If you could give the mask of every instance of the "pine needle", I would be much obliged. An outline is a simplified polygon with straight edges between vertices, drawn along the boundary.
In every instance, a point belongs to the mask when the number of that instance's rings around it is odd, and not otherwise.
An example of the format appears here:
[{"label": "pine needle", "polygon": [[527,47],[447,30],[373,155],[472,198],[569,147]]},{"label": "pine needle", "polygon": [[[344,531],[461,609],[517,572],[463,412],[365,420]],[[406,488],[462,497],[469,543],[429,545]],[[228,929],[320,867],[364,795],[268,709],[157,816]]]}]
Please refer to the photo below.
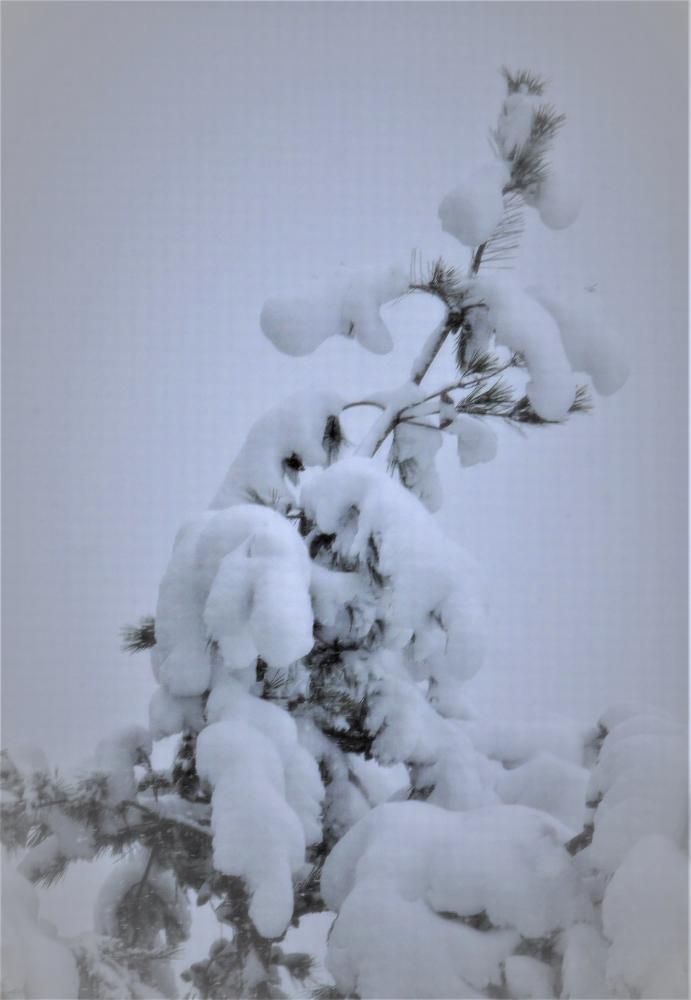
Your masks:
[{"label": "pine needle", "polygon": [[526,70],[519,70],[515,72],[511,72],[506,66],[502,66],[501,72],[507,84],[507,91],[509,95],[525,90],[529,94],[537,96],[542,96],[546,85],[546,81],[533,72]]},{"label": "pine needle", "polygon": [[484,245],[482,260],[482,264],[497,268],[510,266],[519,248],[520,240],[524,230],[524,218],[522,209],[523,201],[515,192],[508,192],[504,198],[504,214],[501,222],[493,234]]},{"label": "pine needle", "polygon": [[156,645],[155,628],[155,620],[153,616],[148,616],[141,619],[138,625],[132,626],[124,626],[121,632],[123,651],[132,654],[151,648]]}]

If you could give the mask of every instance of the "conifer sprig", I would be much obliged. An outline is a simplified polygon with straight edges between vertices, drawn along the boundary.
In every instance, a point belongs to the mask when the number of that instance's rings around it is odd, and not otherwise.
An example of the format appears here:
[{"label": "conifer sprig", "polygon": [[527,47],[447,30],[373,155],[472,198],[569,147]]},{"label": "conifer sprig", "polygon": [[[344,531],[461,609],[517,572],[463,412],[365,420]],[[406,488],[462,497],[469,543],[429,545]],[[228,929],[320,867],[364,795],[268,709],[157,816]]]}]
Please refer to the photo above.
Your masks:
[{"label": "conifer sprig", "polygon": [[501,72],[506,82],[508,95],[519,92],[523,90],[532,95],[537,96],[542,96],[547,82],[543,78],[532,72],[527,70],[520,70],[513,72],[505,66],[501,67]]},{"label": "conifer sprig", "polygon": [[146,616],[140,620],[139,624],[132,626],[124,626],[121,631],[123,651],[132,654],[151,648],[156,645],[155,626],[155,621],[153,616]]}]

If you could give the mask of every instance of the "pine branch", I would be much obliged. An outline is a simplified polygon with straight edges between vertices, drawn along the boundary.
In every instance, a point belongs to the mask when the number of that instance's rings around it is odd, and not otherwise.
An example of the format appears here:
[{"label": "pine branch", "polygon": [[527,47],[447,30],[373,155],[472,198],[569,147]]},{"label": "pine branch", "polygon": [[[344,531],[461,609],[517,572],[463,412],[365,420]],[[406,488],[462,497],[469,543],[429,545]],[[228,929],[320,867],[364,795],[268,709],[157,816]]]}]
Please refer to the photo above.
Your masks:
[{"label": "pine branch", "polygon": [[141,619],[138,625],[132,626],[124,626],[121,632],[122,638],[122,647],[123,651],[132,654],[152,648],[156,644],[155,629],[155,621],[153,616],[148,616]]},{"label": "pine branch", "polygon": [[[553,104],[545,103],[534,111],[530,136],[527,142],[515,148],[508,158],[511,168],[510,182],[506,189],[506,193],[516,192],[522,194],[533,195],[546,178],[549,169],[546,157],[551,144],[566,120],[566,115],[557,112]],[[494,140],[498,143],[498,137],[495,131]]]},{"label": "pine branch", "polygon": [[509,95],[522,91],[535,96],[542,96],[546,85],[546,81],[533,72],[525,70],[519,70],[515,72],[510,71],[506,66],[502,66],[501,71],[507,85],[507,91]]},{"label": "pine branch", "polygon": [[[563,420],[548,420],[540,416],[533,408],[527,396],[522,396],[508,412],[503,414],[496,414],[504,417],[504,419],[534,426],[545,426],[563,423]],[[571,413],[588,413],[592,408],[592,400],[587,386],[578,386],[576,392],[575,398],[568,412]]]},{"label": "pine branch", "polygon": [[511,388],[500,378],[498,381],[489,386],[485,385],[484,380],[474,387],[456,406],[456,412],[461,413],[470,413],[478,415],[497,415],[509,404],[513,403],[513,393]]},{"label": "pine branch", "polygon": [[481,262],[487,265],[497,267],[505,267],[512,261],[519,247],[524,230],[524,217],[522,208],[523,202],[516,192],[508,192],[504,198],[504,214],[501,222],[490,238],[483,246],[483,253],[478,258],[479,248],[473,261],[473,273],[477,273]]},{"label": "pine branch", "polygon": [[[136,888],[134,896],[132,900],[132,911],[135,916],[138,912],[138,908],[144,888],[148,879],[156,857],[156,849],[154,846],[149,854],[143,874]],[[135,919],[132,922],[129,946],[134,947],[139,932],[139,928]]]},{"label": "pine branch", "polygon": [[[252,487],[247,487],[244,491],[246,499],[248,503],[269,508],[277,511],[281,511],[282,500],[278,491],[274,490],[267,496],[261,495],[257,490]],[[304,471],[304,467],[299,459],[291,457],[284,462],[295,471]]]},{"label": "pine branch", "polygon": [[464,275],[459,274],[458,269],[453,265],[449,265],[440,257],[429,266],[426,280],[419,282],[411,281],[410,290],[416,290],[423,291],[436,296],[450,309],[456,308],[463,294],[466,279]]}]

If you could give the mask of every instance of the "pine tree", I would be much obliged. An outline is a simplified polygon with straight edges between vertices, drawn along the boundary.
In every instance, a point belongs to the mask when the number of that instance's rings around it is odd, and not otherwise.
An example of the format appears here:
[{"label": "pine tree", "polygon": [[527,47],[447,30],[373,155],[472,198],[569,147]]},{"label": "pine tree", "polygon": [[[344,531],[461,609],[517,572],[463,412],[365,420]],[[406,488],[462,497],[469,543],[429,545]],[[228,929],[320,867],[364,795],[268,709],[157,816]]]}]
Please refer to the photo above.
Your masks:
[{"label": "pine tree", "polygon": [[[549,729],[495,731],[470,717],[461,687],[482,665],[484,614],[473,559],[441,532],[432,515],[442,501],[436,463],[445,435],[455,438],[460,464],[468,467],[496,456],[499,424],[525,431],[560,424],[591,408],[591,392],[573,373],[583,373],[598,393],[614,393],[626,379],[626,366],[592,292],[561,301],[544,289],[526,290],[498,269],[511,264],[526,212],[534,208],[549,227],[564,228],[574,219],[574,202],[549,160],[565,118],[544,97],[545,83],[532,73],[504,71],[506,90],[487,163],[470,173],[439,205],[441,226],[469,250],[464,272],[440,260],[403,271],[341,272],[303,294],[269,299],[261,314],[262,331],[285,354],[307,354],[330,335],[342,335],[379,354],[391,350],[392,338],[380,311],[390,301],[425,295],[437,304],[438,322],[425,333],[405,385],[355,402],[319,390],[293,396],[273,408],[253,427],[209,509],[182,527],[161,585],[156,614],[123,631],[125,649],[150,652],[158,687],[150,705],[150,730],[131,728],[97,747],[95,768],[74,780],[2,755],[3,843],[22,859],[5,884],[19,946],[6,968],[5,996],[172,997],[178,993],[171,961],[190,931],[191,907],[211,906],[227,931],[182,976],[188,996],[210,998],[426,996],[540,997],[684,995],[684,735],[659,713],[609,712],[589,734],[573,728],[571,756],[557,749]],[[99,896],[93,933],[68,942],[39,921],[31,883],[50,886],[72,862],[106,852],[119,859]],[[307,914],[334,912],[328,963],[335,985],[316,983],[311,956],[286,950],[285,934]],[[356,446],[346,440],[345,414],[356,407],[376,410],[370,429]],[[436,386],[428,380],[440,351],[451,348],[458,369],[452,381]],[[177,737],[174,759],[165,769],[152,766],[152,741]],[[640,879],[654,869],[658,883]]]}]

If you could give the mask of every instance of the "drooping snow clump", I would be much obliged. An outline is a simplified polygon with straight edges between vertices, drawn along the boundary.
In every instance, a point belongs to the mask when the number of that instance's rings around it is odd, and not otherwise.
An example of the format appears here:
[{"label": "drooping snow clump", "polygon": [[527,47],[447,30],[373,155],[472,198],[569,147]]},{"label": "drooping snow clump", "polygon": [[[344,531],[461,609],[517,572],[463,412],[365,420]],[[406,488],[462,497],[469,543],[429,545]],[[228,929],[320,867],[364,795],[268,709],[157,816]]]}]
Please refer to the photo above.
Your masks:
[{"label": "drooping snow clump", "polygon": [[457,448],[459,460],[462,466],[467,467],[491,461],[496,457],[498,442],[496,432],[486,423],[480,419],[471,415],[462,413],[453,415],[453,420],[448,430],[457,437]]},{"label": "drooping snow clump", "polygon": [[348,458],[321,472],[302,490],[302,501],[307,515],[325,535],[335,535],[333,548],[344,561],[365,565],[375,549],[378,575],[384,580],[381,611],[387,626],[386,634],[392,648],[407,649],[411,664],[415,663],[420,677],[468,679],[480,668],[484,645],[484,609],[477,595],[478,569],[465,551],[444,537],[418,499],[363,458]]},{"label": "drooping snow clump", "polygon": [[569,175],[569,168],[565,164],[560,170],[555,164],[551,164],[532,201],[544,225],[553,230],[558,230],[566,228],[573,224],[579,216],[581,204],[581,195]]},{"label": "drooping snow clump", "polygon": [[[327,964],[341,992],[373,997],[475,997],[487,988],[501,986],[503,967],[523,938],[544,938],[592,911],[579,884],[575,866],[563,846],[569,831],[539,811],[519,806],[492,806],[464,812],[447,811],[422,802],[390,803],[374,809],[340,841],[327,859],[321,880],[325,903],[338,914],[329,938]],[[543,981],[552,987],[550,970],[544,966]],[[383,934],[372,935],[372,927],[382,928]],[[517,978],[530,970],[515,968]]]},{"label": "drooping snow clump", "polygon": [[152,658],[155,673],[162,686],[175,697],[189,697],[203,694],[210,687],[213,670],[244,671],[260,656],[271,666],[283,667],[307,653],[313,644],[310,592],[310,563],[304,544],[289,522],[271,509],[255,505],[240,505],[206,513],[186,524],[179,533],[169,566],[161,583],[156,620],[157,641]]},{"label": "drooping snow clump", "polygon": [[594,829],[592,843],[587,852],[588,860],[601,870],[609,874],[615,871],[638,841],[647,836],[660,835],[680,847],[684,847],[687,830],[687,775],[685,734],[680,726],[662,713],[632,713],[611,725],[593,771],[588,792],[589,799],[599,802],[594,815]]},{"label": "drooping snow clump", "polygon": [[554,318],[558,325],[564,349],[574,372],[584,372],[591,376],[595,390],[602,395],[610,395],[621,389],[628,377],[629,368],[621,341],[617,335],[609,329],[600,296],[594,291],[586,290],[565,296],[557,295],[545,288],[532,287],[527,290]]},{"label": "drooping snow clump", "polygon": [[504,211],[503,189],[509,181],[510,173],[508,166],[501,160],[495,159],[479,167],[471,173],[455,188],[442,199],[438,212],[443,229],[466,246],[475,247],[487,241],[501,222]]},{"label": "drooping snow clump", "polygon": [[[688,818],[687,813],[688,791],[687,740],[683,728],[663,712],[643,711],[625,707],[607,711],[601,721],[601,730],[605,735],[587,792],[588,801],[595,803],[592,824],[592,842],[581,852],[580,863],[601,895],[601,934],[593,928],[585,945],[570,934],[564,960],[568,996],[586,995],[683,998],[688,996]],[[583,993],[595,985],[599,993]]]},{"label": "drooping snow clump", "polygon": [[293,912],[293,876],[304,866],[305,847],[321,839],[320,813],[323,796],[323,787],[315,759],[300,745],[295,721],[281,708],[247,693],[237,680],[221,680],[214,687],[208,702],[209,723],[198,738],[197,764],[200,775],[213,787],[211,823],[214,841],[214,864],[219,871],[244,878],[251,893],[249,914],[259,933],[266,937],[279,937],[285,930]]},{"label": "drooping snow clump", "polygon": [[331,279],[317,282],[302,295],[279,296],[268,299],[264,305],[260,319],[262,331],[279,350],[290,355],[299,356],[311,353],[327,338],[338,335],[356,340],[369,351],[379,354],[389,353],[394,345],[391,336],[380,315],[381,306],[404,294],[408,287],[408,276],[400,268],[394,267],[385,270],[351,271],[344,269]]},{"label": "drooping snow clump", "polygon": [[509,278],[480,276],[467,284],[467,299],[473,305],[471,322],[475,349],[486,350],[491,337],[495,337],[496,344],[507,347],[523,356],[530,378],[526,388],[527,395],[536,413],[545,420],[557,421],[565,418],[575,398],[576,386],[571,367],[563,346],[558,325],[552,315],[514,280]]},{"label": "drooping snow clump", "polygon": [[293,498],[286,482],[286,477],[296,484],[299,472],[310,466],[325,466],[337,456],[342,439],[338,417],[346,402],[334,392],[307,391],[295,394],[271,409],[253,425],[238,455],[231,465],[226,476],[211,505],[212,509],[223,508],[257,499],[278,509],[288,509]]}]

